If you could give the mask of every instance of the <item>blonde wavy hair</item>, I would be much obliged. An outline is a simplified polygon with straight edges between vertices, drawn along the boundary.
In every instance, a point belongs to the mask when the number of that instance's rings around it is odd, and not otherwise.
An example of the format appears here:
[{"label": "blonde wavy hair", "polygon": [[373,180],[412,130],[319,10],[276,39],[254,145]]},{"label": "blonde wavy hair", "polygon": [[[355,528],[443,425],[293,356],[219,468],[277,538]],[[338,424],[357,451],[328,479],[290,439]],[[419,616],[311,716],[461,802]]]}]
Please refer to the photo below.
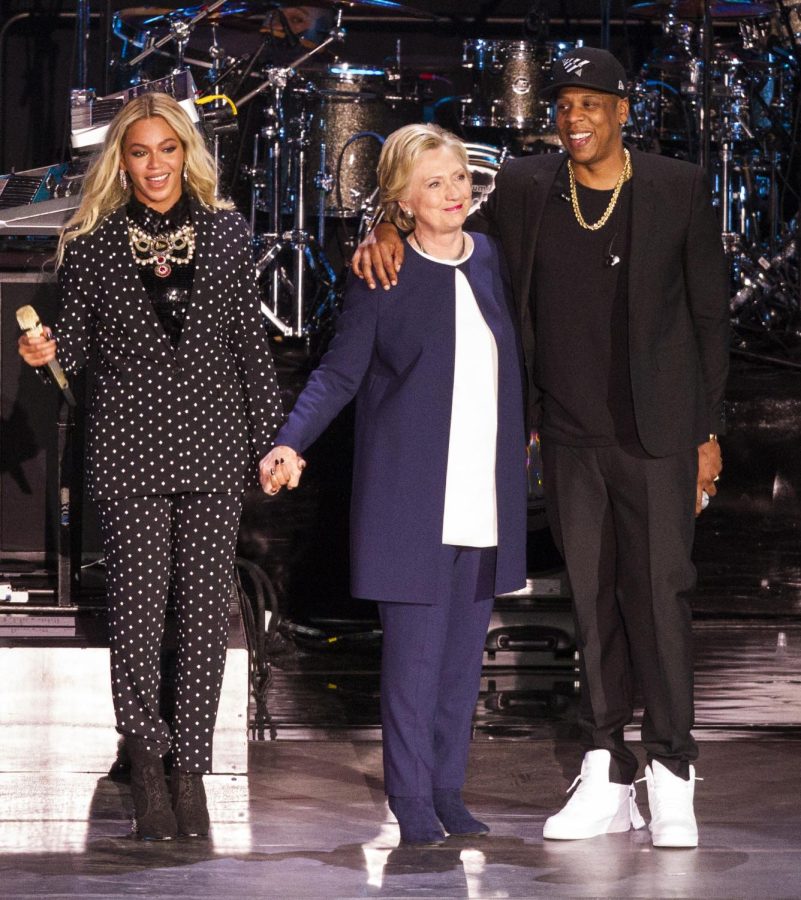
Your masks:
[{"label": "blonde wavy hair", "polygon": [[85,178],[80,205],[62,231],[56,253],[56,264],[61,265],[66,245],[71,241],[93,231],[106,216],[128,202],[132,191],[130,184],[124,190],[120,184],[119,173],[125,136],[129,127],[137,121],[157,117],[163,118],[177,136],[183,148],[186,172],[184,183],[186,189],[205,207],[231,209],[235,205],[229,200],[215,197],[217,178],[214,162],[194,124],[177,101],[167,94],[159,92],[150,92],[139,96],[125,104],[110,123],[102,148],[91,164]]},{"label": "blonde wavy hair", "polygon": [[409,186],[413,170],[422,153],[446,147],[452,150],[469,175],[468,156],[464,145],[458,137],[435,124],[412,124],[400,128],[389,135],[382,148],[377,169],[380,202],[386,219],[402,231],[407,232],[414,230],[414,219],[405,213],[400,202]]}]

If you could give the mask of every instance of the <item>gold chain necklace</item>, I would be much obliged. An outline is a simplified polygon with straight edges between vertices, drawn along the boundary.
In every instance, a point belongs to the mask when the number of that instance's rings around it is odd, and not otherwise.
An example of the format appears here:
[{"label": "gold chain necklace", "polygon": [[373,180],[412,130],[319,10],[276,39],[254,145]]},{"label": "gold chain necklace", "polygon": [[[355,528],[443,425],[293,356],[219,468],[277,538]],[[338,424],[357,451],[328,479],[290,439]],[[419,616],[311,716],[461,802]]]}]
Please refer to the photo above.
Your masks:
[{"label": "gold chain necklace", "polygon": [[585,229],[593,231],[598,230],[605,225],[614,210],[624,183],[632,176],[631,156],[628,149],[624,148],[625,159],[624,166],[614,188],[612,196],[604,213],[595,223],[590,224],[585,221],[580,209],[575,177],[571,159],[567,163],[569,179],[571,205],[578,224]]}]

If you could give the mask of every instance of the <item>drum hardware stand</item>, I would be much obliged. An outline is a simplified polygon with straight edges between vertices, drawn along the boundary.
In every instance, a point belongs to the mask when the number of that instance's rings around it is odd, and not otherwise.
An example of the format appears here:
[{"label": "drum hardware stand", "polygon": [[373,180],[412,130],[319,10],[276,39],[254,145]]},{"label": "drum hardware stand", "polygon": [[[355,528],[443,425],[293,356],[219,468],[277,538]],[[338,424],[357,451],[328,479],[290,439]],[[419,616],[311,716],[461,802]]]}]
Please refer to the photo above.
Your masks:
[{"label": "drum hardware stand", "polygon": [[171,23],[170,32],[147,47],[127,63],[130,68],[134,67],[169,42],[174,40],[178,42],[179,51],[178,56],[180,65],[182,65],[184,52],[187,41],[196,24],[204,19],[224,4],[228,0],[214,0],[209,5],[201,7],[200,11],[189,21],[177,20]]},{"label": "drum hardware stand", "polygon": [[704,0],[704,8],[702,30],[702,101],[698,110],[699,122],[699,163],[709,173],[711,158],[711,132],[710,111],[712,107],[712,61],[714,48],[713,43],[713,22],[711,12],[711,0]]},{"label": "drum hardware stand", "polygon": [[78,88],[85,91],[88,86],[88,49],[90,34],[91,6],[90,0],[78,0],[76,12],[76,29],[77,73]]},{"label": "drum hardware stand", "polygon": [[[333,272],[322,251],[322,242],[315,242],[307,230],[306,213],[306,153],[309,145],[307,113],[304,109],[293,121],[298,133],[288,141],[294,163],[293,228],[282,232],[281,158],[286,132],[282,113],[284,93],[289,80],[299,66],[331,44],[345,40],[345,32],[341,24],[343,11],[338,8],[335,24],[326,40],[285,67],[268,69],[266,80],[235,102],[239,109],[268,88],[272,90],[271,104],[266,111],[266,124],[255,137],[252,173],[253,183],[251,209],[251,227],[255,233],[256,216],[261,190],[265,185],[269,188],[268,231],[263,236],[263,253],[255,265],[259,276],[269,270],[268,302],[262,304],[262,311],[272,324],[286,337],[305,337],[309,329],[305,299],[307,267],[316,278],[320,269],[330,273],[333,283]],[[283,321],[278,313],[282,288],[288,289],[292,302],[290,323]],[[291,248],[293,278],[289,280],[278,262],[279,255],[286,246]],[[267,159],[269,170],[267,180],[261,181],[260,139],[268,141]],[[326,171],[323,163],[314,184],[321,193],[323,209]],[[332,283],[327,292],[327,302],[333,295]],[[321,220],[318,231],[325,226]]]},{"label": "drum hardware stand", "polygon": [[318,223],[317,240],[318,246],[323,247],[325,238],[325,221],[326,199],[333,189],[334,185],[334,177],[327,168],[326,164],[327,160],[327,149],[324,141],[320,146],[320,163],[318,171],[315,176],[314,183],[318,193]]},{"label": "drum hardware stand", "polygon": [[[249,173],[252,179],[250,224],[252,233],[256,233],[256,211],[264,205],[263,195],[266,189],[267,232],[261,236],[263,253],[257,263],[257,270],[260,274],[273,264],[281,249],[282,191],[281,192],[283,146],[285,139],[285,127],[283,113],[283,94],[292,70],[275,68],[270,71],[272,94],[268,105],[264,111],[265,125],[255,134],[252,165]],[[278,303],[281,290],[281,274],[277,265],[271,271],[269,292],[270,320],[277,325]],[[263,143],[267,146],[267,169],[261,166],[261,147]]]},{"label": "drum hardware stand", "polygon": [[208,53],[212,63],[211,67],[208,71],[207,76],[207,81],[211,84],[215,84],[220,75],[222,61],[226,58],[227,54],[225,50],[218,42],[218,25],[214,22],[211,26],[212,34],[212,42],[208,49]]},{"label": "drum hardware stand", "polygon": [[[342,16],[342,10],[338,8],[335,24],[327,38],[308,52],[303,54],[291,63],[285,70],[289,74],[335,41],[339,43],[344,41],[346,34],[341,24]],[[240,108],[272,85],[272,77],[268,75],[267,79],[251,91],[236,101],[236,106]],[[226,0],[216,0],[215,7]]]},{"label": "drum hardware stand", "polygon": [[602,0],[601,5],[601,47],[606,50],[609,50],[611,45],[611,14],[612,0]]},{"label": "drum hardware stand", "polygon": [[368,199],[364,207],[357,232],[356,239],[356,245],[360,244],[375,228],[384,219],[384,209],[378,203],[379,187],[376,187]]},{"label": "drum hardware stand", "polygon": [[306,252],[309,242],[309,235],[306,229],[306,153],[309,145],[307,116],[301,115],[299,125],[299,132],[296,138],[290,140],[290,147],[294,146],[296,165],[295,169],[296,185],[294,197],[294,226],[292,230],[283,234],[283,240],[288,241],[292,250],[294,278],[292,284],[294,296],[293,312],[295,325],[294,332],[290,331],[293,336],[300,337],[304,335],[305,315],[304,307]]}]

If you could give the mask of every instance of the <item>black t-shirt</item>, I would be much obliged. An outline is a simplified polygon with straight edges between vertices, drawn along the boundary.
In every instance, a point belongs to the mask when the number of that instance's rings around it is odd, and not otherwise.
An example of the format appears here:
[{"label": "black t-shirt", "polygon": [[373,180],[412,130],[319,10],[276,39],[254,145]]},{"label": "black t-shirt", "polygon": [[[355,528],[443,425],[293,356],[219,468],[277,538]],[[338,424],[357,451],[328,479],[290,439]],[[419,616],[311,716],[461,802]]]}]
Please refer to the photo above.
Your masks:
[{"label": "black t-shirt", "polygon": [[[628,272],[630,237],[631,180],[624,185],[613,212],[603,227],[593,232],[578,225],[571,205],[567,170],[564,166],[556,180],[546,204],[535,251],[534,310],[537,341],[537,384],[543,393],[542,435],[555,442],[577,446],[600,446],[617,445],[638,448],[630,379],[628,341]],[[590,189],[577,184],[579,206],[586,223],[595,223],[607,208],[613,192]]]}]

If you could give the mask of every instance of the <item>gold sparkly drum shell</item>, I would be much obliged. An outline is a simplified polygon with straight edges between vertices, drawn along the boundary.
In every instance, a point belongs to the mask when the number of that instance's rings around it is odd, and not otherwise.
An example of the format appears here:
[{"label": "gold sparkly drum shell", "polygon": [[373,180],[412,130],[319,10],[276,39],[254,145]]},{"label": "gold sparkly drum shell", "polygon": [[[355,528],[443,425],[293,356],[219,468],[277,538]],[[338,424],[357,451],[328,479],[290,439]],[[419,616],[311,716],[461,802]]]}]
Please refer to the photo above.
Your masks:
[{"label": "gold sparkly drum shell", "polygon": [[312,185],[320,167],[321,145],[325,144],[326,168],[333,178],[333,188],[326,198],[325,213],[330,216],[345,218],[359,216],[377,187],[376,169],[382,145],[378,137],[385,139],[390,133],[403,125],[419,120],[421,116],[419,102],[390,95],[384,70],[352,66],[340,63],[314,78],[316,90],[312,99],[313,113],[310,131],[311,139],[309,154],[309,184]]},{"label": "gold sparkly drum shell", "polygon": [[465,41],[463,45],[463,66],[473,71],[473,83],[470,97],[462,105],[460,121],[463,127],[481,127],[504,128],[524,131],[534,129],[540,117],[540,102],[539,93],[544,84],[543,73],[532,44],[526,41],[487,40],[477,39]]}]

